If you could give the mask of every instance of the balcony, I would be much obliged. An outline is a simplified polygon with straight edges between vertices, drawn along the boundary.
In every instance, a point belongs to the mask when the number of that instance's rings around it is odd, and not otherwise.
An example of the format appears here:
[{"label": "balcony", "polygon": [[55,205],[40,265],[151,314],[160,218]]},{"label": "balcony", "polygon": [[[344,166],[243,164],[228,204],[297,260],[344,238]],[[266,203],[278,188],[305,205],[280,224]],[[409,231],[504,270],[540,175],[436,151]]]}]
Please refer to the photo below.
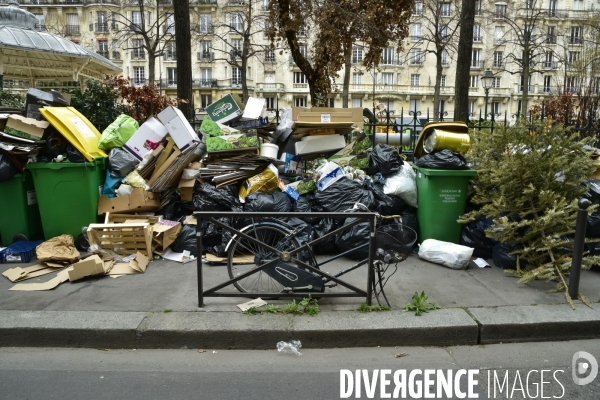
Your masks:
[{"label": "balcony", "polygon": [[504,66],[504,65],[503,61],[494,61],[492,65],[492,68],[499,69],[499,68],[503,68]]},{"label": "balcony", "polygon": [[229,52],[229,56],[231,61],[240,60],[242,59],[242,52],[239,50],[233,50]]},{"label": "balcony", "polygon": [[261,7],[261,11],[270,11],[269,5],[262,4]]},{"label": "balcony", "polygon": [[409,65],[412,66],[422,66],[423,64],[423,60],[421,59],[417,59],[413,60],[410,60]]},{"label": "balcony", "polygon": [[293,89],[297,89],[308,90],[308,83],[293,83]]},{"label": "balcony", "polygon": [[207,5],[211,6],[213,5],[217,5],[217,0],[190,0],[189,3],[191,5]]},{"label": "balcony", "polygon": [[80,33],[80,29],[79,25],[66,25],[65,28],[65,35],[79,35]]},{"label": "balcony", "polygon": [[473,38],[473,42],[480,43],[483,41],[483,37],[480,35],[475,35]]},{"label": "balcony", "polygon": [[470,68],[473,69],[483,69],[484,67],[484,62],[479,60],[472,60],[470,64]]},{"label": "balcony", "polygon": [[268,82],[270,83],[263,82],[265,83],[258,83],[257,86],[257,91],[261,92],[276,93],[283,93],[285,89],[284,84],[282,83],[274,83]]},{"label": "balcony", "polygon": [[171,62],[177,61],[176,51],[168,51],[166,53],[165,51],[164,61]]},{"label": "balcony", "polygon": [[143,77],[137,77],[131,79],[131,83],[135,86],[143,86],[148,84],[150,82]]},{"label": "balcony", "polygon": [[94,23],[89,25],[90,31],[92,31],[98,33],[108,33],[109,31],[108,23]]},{"label": "balcony", "polygon": [[233,6],[246,5],[246,1],[244,0],[227,0],[227,1],[226,5]]},{"label": "balcony", "polygon": [[583,38],[581,37],[577,37],[571,36],[569,39],[569,44],[572,45],[581,45],[583,42]]},{"label": "balcony", "polygon": [[175,35],[175,27],[173,26],[163,26],[162,29],[163,34],[166,34]]},{"label": "balcony", "polygon": [[507,18],[507,12],[505,11],[497,11],[493,13],[493,19],[498,20],[503,20]]},{"label": "balcony", "polygon": [[[533,85],[529,85],[528,88],[528,93],[534,94],[534,87]],[[523,93],[524,86],[523,85],[519,85],[518,87],[518,91],[519,93]]]},{"label": "balcony", "polygon": [[553,35],[547,35],[546,42],[548,44],[556,44],[557,42],[557,37]]},{"label": "balcony", "polygon": [[558,63],[557,62],[549,61],[545,61],[543,64],[543,68],[547,70],[556,69],[557,69],[558,65]]},{"label": "balcony", "polygon": [[213,61],[214,57],[214,53],[210,52],[197,52],[197,60],[198,62],[209,63]]},{"label": "balcony", "polygon": [[548,95],[553,94],[557,94],[558,92],[558,87],[556,86],[543,86],[542,91],[542,93]]},{"label": "balcony", "polygon": [[44,24],[36,23],[35,26],[35,30],[40,31],[46,31],[46,25]]},{"label": "balcony", "polygon": [[112,51],[111,55],[111,59],[115,60],[119,60],[121,59],[121,55],[119,51]]},{"label": "balcony", "polygon": [[177,79],[163,79],[159,81],[160,83],[160,87],[163,88],[176,88],[177,86]]},{"label": "balcony", "polygon": [[208,25],[200,25],[195,28],[195,32],[199,34],[213,34],[214,32],[214,28],[212,24]]},{"label": "balcony", "polygon": [[134,50],[133,52],[132,50],[130,56],[132,60],[145,60],[145,52],[142,50]]},{"label": "balcony", "polygon": [[192,87],[195,88],[216,88],[218,87],[217,80],[215,79],[198,79],[192,81]]},{"label": "balcony", "polygon": [[109,56],[109,51],[107,50],[100,50],[96,52],[98,54],[103,57],[108,58]]},{"label": "balcony", "polygon": [[421,42],[423,40],[421,35],[411,35],[411,42]]},{"label": "balcony", "polygon": [[[106,4],[119,6],[122,2],[119,0],[83,0],[83,4],[87,6],[92,5],[99,5]],[[64,2],[67,4],[81,4],[81,0],[77,3],[67,3],[68,0]]]},{"label": "balcony", "polygon": [[497,45],[504,45],[505,43],[505,39],[503,38],[494,38],[494,44]]}]

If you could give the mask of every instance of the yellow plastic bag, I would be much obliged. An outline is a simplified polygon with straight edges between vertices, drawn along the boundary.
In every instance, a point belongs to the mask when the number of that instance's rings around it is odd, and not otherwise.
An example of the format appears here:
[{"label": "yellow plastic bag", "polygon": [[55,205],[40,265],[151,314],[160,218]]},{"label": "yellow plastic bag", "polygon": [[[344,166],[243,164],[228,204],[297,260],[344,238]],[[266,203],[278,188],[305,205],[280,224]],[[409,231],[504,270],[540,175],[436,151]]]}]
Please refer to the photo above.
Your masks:
[{"label": "yellow plastic bag", "polygon": [[258,191],[265,192],[278,188],[278,169],[271,163],[264,171],[244,181],[239,190],[239,196],[240,202],[245,203],[245,198],[250,194]]}]

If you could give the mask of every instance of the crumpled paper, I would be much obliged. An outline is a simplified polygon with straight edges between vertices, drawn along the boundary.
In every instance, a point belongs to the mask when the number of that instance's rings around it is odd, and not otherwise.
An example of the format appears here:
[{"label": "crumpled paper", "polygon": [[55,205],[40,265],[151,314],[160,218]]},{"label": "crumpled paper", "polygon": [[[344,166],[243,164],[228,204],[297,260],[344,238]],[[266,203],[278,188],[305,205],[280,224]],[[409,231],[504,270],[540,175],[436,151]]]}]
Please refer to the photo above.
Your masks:
[{"label": "crumpled paper", "polygon": [[55,261],[65,261],[74,262],[78,260],[80,256],[80,252],[76,249],[73,236],[64,234],[64,235],[58,236],[44,242],[36,247],[36,255],[40,262]]}]

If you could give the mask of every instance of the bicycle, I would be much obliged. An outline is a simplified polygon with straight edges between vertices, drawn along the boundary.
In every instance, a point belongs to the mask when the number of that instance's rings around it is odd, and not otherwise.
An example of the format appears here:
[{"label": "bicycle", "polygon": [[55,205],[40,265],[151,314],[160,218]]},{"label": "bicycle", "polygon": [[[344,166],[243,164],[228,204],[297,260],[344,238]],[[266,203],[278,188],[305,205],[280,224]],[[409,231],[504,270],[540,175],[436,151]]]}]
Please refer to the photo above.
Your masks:
[{"label": "bicycle", "polygon": [[[363,259],[351,266],[333,275],[325,276],[319,275],[320,267],[343,256],[369,246],[367,238],[364,244],[320,262],[316,259],[312,246],[332,233],[325,235],[321,238],[313,239],[310,234],[308,242],[302,242],[299,237],[306,228],[294,228],[281,219],[269,219],[256,221],[253,217],[252,223],[241,229],[245,235],[235,234],[226,246],[227,260],[227,269],[230,279],[244,276],[233,284],[239,292],[256,294],[265,293],[323,293],[327,289],[338,285],[338,278],[368,263],[370,258]],[[388,220],[397,220],[401,216],[382,216],[375,212],[376,227],[372,285],[370,289],[378,304],[382,306],[380,296],[384,298],[386,305],[391,306],[383,287],[397,270],[397,265],[408,257],[417,238],[416,232],[409,227],[397,222],[383,223]],[[364,205],[357,203],[350,211],[369,211]],[[393,268],[393,272],[387,276],[389,268]],[[382,224],[377,228],[377,222]]]}]

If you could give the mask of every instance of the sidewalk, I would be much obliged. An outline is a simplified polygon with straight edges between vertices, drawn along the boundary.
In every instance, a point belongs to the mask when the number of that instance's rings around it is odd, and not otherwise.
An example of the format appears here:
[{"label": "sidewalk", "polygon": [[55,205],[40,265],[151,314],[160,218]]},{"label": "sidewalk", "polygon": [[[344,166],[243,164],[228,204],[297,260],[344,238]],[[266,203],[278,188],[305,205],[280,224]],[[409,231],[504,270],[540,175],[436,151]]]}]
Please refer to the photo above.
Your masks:
[{"label": "sidewalk", "polygon": [[[594,305],[593,310],[576,300],[576,311],[566,304],[564,292],[546,293],[555,285],[538,282],[525,286],[496,267],[480,269],[471,264],[469,270],[457,271],[422,260],[415,253],[399,266],[386,287],[393,311],[362,313],[355,311],[365,298],[323,298],[320,302],[321,313],[315,317],[265,314],[250,316],[241,313],[235,305],[250,300],[245,298],[205,298],[205,308],[198,307],[196,262],[182,264],[161,260],[151,262],[145,274],[124,276],[120,278],[95,277],[71,283],[67,281],[52,291],[30,292],[8,291],[13,284],[6,278],[0,276],[0,346],[41,346],[107,348],[175,348],[234,349],[271,349],[280,340],[300,339],[304,348],[314,348],[413,345],[428,346],[469,345],[505,342],[540,341],[600,338],[600,272],[582,271],[580,289]],[[415,292],[425,291],[430,300],[443,308],[420,316],[402,310]],[[205,289],[227,279],[226,266],[208,266],[204,266]],[[345,276],[352,283],[364,288],[367,272],[364,267]],[[331,272],[351,264],[340,259],[324,270]],[[47,275],[24,282],[45,282],[54,275]],[[5,270],[21,264],[0,264],[0,271]],[[290,301],[283,299],[269,302],[282,305]]]}]

